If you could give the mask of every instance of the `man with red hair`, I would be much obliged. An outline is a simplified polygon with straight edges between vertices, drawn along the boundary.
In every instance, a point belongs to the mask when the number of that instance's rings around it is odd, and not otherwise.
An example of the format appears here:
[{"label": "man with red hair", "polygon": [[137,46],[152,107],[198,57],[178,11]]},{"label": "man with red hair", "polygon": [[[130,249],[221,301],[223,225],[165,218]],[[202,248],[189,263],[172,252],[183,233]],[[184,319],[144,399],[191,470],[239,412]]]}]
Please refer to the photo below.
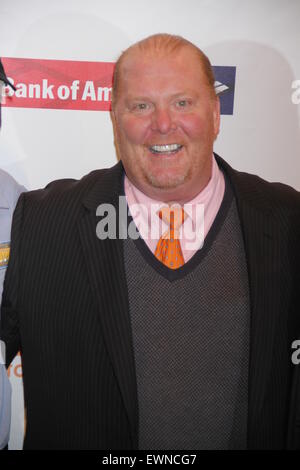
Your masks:
[{"label": "man with red hair", "polygon": [[220,108],[209,60],[195,45],[177,36],[158,34],[139,42],[123,53],[116,65],[113,88],[112,118],[119,163],[112,168],[95,171],[78,181],[66,180],[53,182],[44,189],[21,195],[15,214],[12,233],[12,247],[2,304],[2,338],[6,343],[8,364],[21,347],[24,378],[24,392],[27,414],[26,449],[187,449],[268,449],[299,448],[299,372],[291,362],[292,342],[299,338],[300,194],[287,186],[267,182],[255,176],[235,171],[212,151],[220,127]]}]

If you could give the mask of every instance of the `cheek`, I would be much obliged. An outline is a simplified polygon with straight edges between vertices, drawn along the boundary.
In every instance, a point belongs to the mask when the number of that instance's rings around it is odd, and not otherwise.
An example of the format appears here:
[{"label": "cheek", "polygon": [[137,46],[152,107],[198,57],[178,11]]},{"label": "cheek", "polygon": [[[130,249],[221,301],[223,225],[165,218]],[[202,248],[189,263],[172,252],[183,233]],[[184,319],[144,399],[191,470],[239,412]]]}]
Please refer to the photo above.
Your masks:
[{"label": "cheek", "polygon": [[144,144],[145,140],[149,126],[148,122],[146,120],[137,118],[132,116],[128,117],[125,117],[121,123],[120,127],[122,131],[122,133],[126,140],[133,144]]},{"label": "cheek", "polygon": [[203,138],[207,133],[211,127],[212,123],[209,122],[208,116],[196,115],[191,115],[185,117],[183,121],[181,122],[181,126],[184,130],[185,134],[187,135],[190,140],[196,141]]}]

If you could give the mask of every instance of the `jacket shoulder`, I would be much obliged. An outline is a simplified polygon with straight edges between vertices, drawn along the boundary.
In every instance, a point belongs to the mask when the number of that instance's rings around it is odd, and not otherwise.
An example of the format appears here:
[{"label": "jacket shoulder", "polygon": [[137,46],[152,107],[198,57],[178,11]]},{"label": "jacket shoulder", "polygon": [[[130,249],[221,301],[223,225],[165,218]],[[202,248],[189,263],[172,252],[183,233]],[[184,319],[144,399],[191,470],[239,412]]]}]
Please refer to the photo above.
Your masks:
[{"label": "jacket shoulder", "polygon": [[273,212],[277,210],[286,210],[299,213],[300,209],[300,192],[288,185],[278,182],[270,182],[256,175],[234,169],[220,157],[216,155],[217,161],[218,163],[228,176],[230,181],[237,196],[241,198],[248,203],[252,204],[261,209]]},{"label": "jacket shoulder", "polygon": [[273,202],[275,204],[279,204],[285,206],[292,206],[296,205],[300,206],[300,192],[288,185],[283,183],[277,182],[270,182],[256,175],[246,173],[242,172],[238,172],[241,179],[243,179],[245,183],[260,193],[265,195],[269,202]]},{"label": "jacket shoulder", "polygon": [[31,191],[22,194],[19,199],[14,213],[13,228],[19,233],[29,230],[34,237],[38,232],[40,237],[44,237],[51,226],[55,226],[58,233],[67,227],[72,228],[77,222],[78,217],[81,217],[85,212],[84,202],[89,193],[93,192],[94,188],[102,187],[105,183],[105,176],[108,169],[95,170],[78,180],[72,179],[62,179],[51,182],[44,188]]},{"label": "jacket shoulder", "polygon": [[91,172],[78,180],[69,178],[56,180],[49,183],[44,188],[30,191],[23,195],[24,202],[25,206],[42,206],[44,207],[56,205],[61,206],[75,205],[80,202],[89,191],[96,183],[101,184],[101,181],[105,176],[107,169],[99,169]]}]

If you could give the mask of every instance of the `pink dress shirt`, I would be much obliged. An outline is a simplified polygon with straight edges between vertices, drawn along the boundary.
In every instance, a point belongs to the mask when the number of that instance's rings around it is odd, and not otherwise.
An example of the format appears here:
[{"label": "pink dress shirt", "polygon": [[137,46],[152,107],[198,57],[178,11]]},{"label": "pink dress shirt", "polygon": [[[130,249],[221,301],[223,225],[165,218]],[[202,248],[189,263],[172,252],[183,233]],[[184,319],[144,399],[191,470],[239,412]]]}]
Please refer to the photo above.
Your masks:
[{"label": "pink dress shirt", "polygon": [[[213,155],[212,157],[212,175],[206,187],[193,199],[184,205],[183,207],[187,215],[185,222],[180,229],[179,238],[185,262],[187,262],[203,245],[205,238],[211,227],[219,210],[224,196],[225,188],[225,182],[223,174],[219,168]],[[161,207],[166,206],[166,203],[152,199],[143,193],[133,185],[125,174],[124,188],[128,206],[133,220],[141,236],[154,255],[157,243],[162,234],[168,230],[168,226],[159,218],[158,212]]]}]

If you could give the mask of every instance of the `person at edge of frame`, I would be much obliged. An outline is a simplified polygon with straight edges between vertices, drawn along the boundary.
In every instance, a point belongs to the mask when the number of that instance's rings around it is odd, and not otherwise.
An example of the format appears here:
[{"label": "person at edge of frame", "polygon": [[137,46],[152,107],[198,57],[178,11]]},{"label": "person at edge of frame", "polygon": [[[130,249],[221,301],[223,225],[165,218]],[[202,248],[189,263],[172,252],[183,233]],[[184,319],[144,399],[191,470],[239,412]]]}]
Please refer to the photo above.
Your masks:
[{"label": "person at edge of frame", "polygon": [[[25,188],[17,183],[8,173],[0,168],[0,301],[2,296],[3,284],[9,257],[10,247],[10,236],[12,217],[15,206],[21,193],[25,191]],[[0,367],[0,450],[7,450],[9,438],[11,417],[11,387],[4,364],[1,360]],[[1,112],[2,86],[9,86],[15,90],[14,85],[8,80],[1,60],[0,58],[0,129],[1,127]],[[1,359],[5,352],[5,347],[1,343]]]}]

